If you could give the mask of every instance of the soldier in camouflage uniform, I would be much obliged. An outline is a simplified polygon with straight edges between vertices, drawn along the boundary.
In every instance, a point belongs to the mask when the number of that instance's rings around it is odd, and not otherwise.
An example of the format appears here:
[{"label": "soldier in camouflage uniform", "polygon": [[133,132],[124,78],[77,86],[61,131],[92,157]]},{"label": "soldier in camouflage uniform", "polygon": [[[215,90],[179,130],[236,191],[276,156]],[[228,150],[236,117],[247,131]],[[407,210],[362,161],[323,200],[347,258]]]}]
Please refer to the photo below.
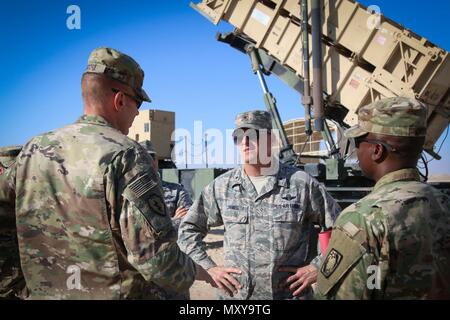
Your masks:
[{"label": "soldier in camouflage uniform", "polygon": [[13,191],[8,184],[8,177],[10,173],[9,168],[14,165],[15,160],[21,149],[21,146],[9,147],[0,148],[0,239],[0,299],[13,299],[22,298],[25,293],[25,281],[20,266],[20,260],[17,239],[17,234],[14,209],[14,196],[6,193]]},{"label": "soldier in camouflage uniform", "polygon": [[16,193],[16,218],[22,270],[32,299],[85,299],[160,298],[153,296],[153,285],[182,292],[191,286],[197,271],[202,272],[190,258],[180,251],[176,243],[176,233],[165,210],[159,179],[156,173],[150,166],[149,157],[140,145],[126,136],[142,102],[151,100],[142,88],[144,73],[132,58],[116,50],[108,48],[98,48],[91,53],[86,71],[82,79],[84,114],[76,123],[35,137],[23,147],[12,175]]},{"label": "soldier in camouflage uniform", "polygon": [[[317,256],[317,232],[313,224],[330,227],[341,209],[318,181],[299,169],[281,164],[272,155],[272,123],[270,113],[263,111],[252,111],[239,114],[236,119],[236,128],[233,134],[243,160],[244,164],[218,177],[203,190],[180,225],[178,242],[181,249],[187,253],[210,273],[216,284],[222,291],[219,298],[254,299],[305,299],[313,297],[310,285],[316,280],[320,260]],[[210,228],[224,225],[224,266],[219,266],[207,255],[203,239]]]},{"label": "soldier in camouflage uniform", "polygon": [[450,298],[450,199],[439,191],[421,181],[416,167],[422,148],[426,131],[427,110],[425,106],[413,99],[398,97],[378,101],[361,108],[358,112],[359,124],[346,131],[346,136],[354,139],[361,168],[364,174],[377,183],[370,194],[342,212],[335,225],[326,255],[318,277],[318,297],[333,299],[421,299]]},{"label": "soldier in camouflage uniform", "polygon": [[[162,188],[167,211],[169,216],[172,218],[172,223],[175,229],[178,230],[181,220],[187,213],[192,204],[191,198],[189,194],[186,190],[181,184],[173,183],[162,180]],[[151,141],[147,140],[140,143],[145,148],[152,159],[153,166],[157,172],[158,170],[158,161],[156,157],[156,152]]]}]

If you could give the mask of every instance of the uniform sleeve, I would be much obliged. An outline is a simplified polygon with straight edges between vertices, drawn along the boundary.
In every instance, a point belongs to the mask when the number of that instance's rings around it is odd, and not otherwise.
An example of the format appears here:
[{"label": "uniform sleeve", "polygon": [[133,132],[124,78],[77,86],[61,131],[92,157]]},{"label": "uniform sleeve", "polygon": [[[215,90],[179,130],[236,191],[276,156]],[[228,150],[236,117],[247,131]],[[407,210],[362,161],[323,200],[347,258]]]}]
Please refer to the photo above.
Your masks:
[{"label": "uniform sleeve", "polygon": [[371,295],[370,296],[371,289],[367,286],[376,281],[376,269],[368,269],[372,266],[373,256],[365,252],[352,267],[350,271],[337,282],[336,286],[332,287],[325,296],[327,299],[336,300],[365,300],[370,299]]},{"label": "uniform sleeve", "polygon": [[[320,225],[324,229],[332,228],[341,210],[339,205],[326,190],[325,186],[313,178],[310,178],[308,192],[307,213],[310,222]],[[310,263],[317,268],[320,268],[322,257],[320,251],[320,242],[317,243],[318,255]]]},{"label": "uniform sleeve", "polygon": [[[179,208],[184,208],[189,209],[192,205],[192,201],[190,196],[181,184],[178,188],[177,193],[177,199],[176,208],[174,208],[174,212],[175,211]],[[173,218],[174,213],[169,216],[172,216],[172,224],[174,228],[178,231],[183,217],[177,218]]]},{"label": "uniform sleeve", "polygon": [[213,180],[202,192],[199,198],[194,203],[182,221],[179,228],[178,235],[178,243],[181,249],[186,253],[198,264],[206,270],[217,265],[208,255],[206,251],[206,246],[203,240],[211,227],[223,225],[219,207],[216,201],[214,189],[215,183]]},{"label": "uniform sleeve", "polygon": [[[372,224],[367,225],[365,219],[361,213],[357,211],[346,211],[339,217],[333,230],[326,256],[321,266],[317,281],[318,287],[317,298],[355,300],[370,299],[376,295],[382,296],[382,289],[386,274],[385,266],[388,260],[380,262],[380,248],[378,248],[383,241],[384,235],[380,233],[373,234]],[[379,212],[375,211],[372,215],[374,221],[379,218]]]},{"label": "uniform sleeve", "polygon": [[308,198],[307,213],[311,221],[318,224],[325,229],[333,227],[334,223],[338,216],[341,211],[339,204],[335,201],[327,191],[324,185],[320,183],[314,178],[310,178],[308,192]]},{"label": "uniform sleeve", "polygon": [[117,194],[109,194],[112,201],[116,201],[115,205],[119,219],[120,230],[123,242],[127,252],[127,259],[142,275],[147,281],[151,281],[159,286],[179,292],[187,290],[193,283],[196,272],[196,267],[192,260],[180,250],[176,242],[176,233],[171,224],[171,220],[166,211],[160,181],[155,171],[150,165],[150,160],[145,152],[136,147],[128,149],[123,155],[118,157],[115,170],[120,178],[116,182]]},{"label": "uniform sleeve", "polygon": [[184,188],[185,187],[180,186],[179,196],[178,199],[177,204],[177,208],[179,208],[181,207],[189,209],[192,205],[192,200],[189,194]]}]

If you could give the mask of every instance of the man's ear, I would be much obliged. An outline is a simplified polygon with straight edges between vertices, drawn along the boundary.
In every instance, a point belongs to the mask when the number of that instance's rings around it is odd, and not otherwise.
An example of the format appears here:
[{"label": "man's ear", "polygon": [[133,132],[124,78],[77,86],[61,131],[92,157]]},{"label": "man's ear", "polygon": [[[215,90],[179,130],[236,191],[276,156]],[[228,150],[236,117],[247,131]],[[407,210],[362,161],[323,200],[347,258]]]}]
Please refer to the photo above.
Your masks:
[{"label": "man's ear", "polygon": [[114,95],[113,100],[114,108],[117,112],[121,111],[124,107],[124,95],[122,93],[118,92],[118,93]]},{"label": "man's ear", "polygon": [[372,144],[371,156],[373,161],[378,163],[383,161],[385,159],[386,155],[386,151],[384,147],[382,145],[378,144]]}]

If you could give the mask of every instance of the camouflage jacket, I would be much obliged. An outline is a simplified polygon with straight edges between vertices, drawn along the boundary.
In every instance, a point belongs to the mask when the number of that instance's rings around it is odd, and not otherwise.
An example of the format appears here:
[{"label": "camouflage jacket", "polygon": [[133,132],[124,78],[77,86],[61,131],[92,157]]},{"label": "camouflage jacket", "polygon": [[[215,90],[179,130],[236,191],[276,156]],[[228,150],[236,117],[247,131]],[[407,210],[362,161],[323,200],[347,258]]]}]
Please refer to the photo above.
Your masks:
[{"label": "camouflage jacket", "polygon": [[241,166],[218,177],[204,189],[180,224],[178,243],[181,249],[187,253],[200,265],[207,269],[216,265],[206,252],[203,240],[210,227],[224,225],[224,266],[239,268],[243,275],[234,275],[243,287],[235,297],[237,299],[290,299],[292,295],[285,286],[285,281],[290,274],[277,271],[282,266],[295,266],[300,267],[310,263],[317,254],[317,233],[313,224],[331,226],[341,209],[318,181],[296,168],[280,164],[278,175],[271,176],[259,195]]},{"label": "camouflage jacket", "polygon": [[18,158],[14,176],[16,185],[16,217],[21,261],[26,282],[33,299],[93,299],[154,298],[152,284],[176,291],[185,291],[193,282],[196,270],[194,262],[180,251],[176,243],[176,233],[165,210],[159,179],[155,171],[150,168],[150,159],[141,146],[121,133],[99,116],[83,116],[74,124],[36,137],[26,144]]},{"label": "camouflage jacket", "polygon": [[344,211],[336,222],[325,258],[318,276],[318,296],[333,299],[426,299],[450,297],[450,198],[427,184],[420,182],[418,172],[414,169],[404,169],[385,175],[375,186],[373,192]]},{"label": "camouflage jacket", "polygon": [[17,239],[17,234],[15,218],[15,200],[14,187],[9,179],[11,172],[10,168],[14,166],[16,157],[21,148],[19,147],[7,147],[5,148],[0,148],[0,299],[5,298],[9,299],[22,298],[26,295],[25,288],[25,281],[20,266],[20,260]]},{"label": "camouflage jacket", "polygon": [[191,197],[181,184],[173,183],[165,181],[162,181],[162,188],[165,202],[168,214],[172,219],[172,223],[174,227],[178,230],[180,222],[181,222],[181,218],[173,219],[178,208],[183,207],[188,209],[191,207],[192,203]]}]

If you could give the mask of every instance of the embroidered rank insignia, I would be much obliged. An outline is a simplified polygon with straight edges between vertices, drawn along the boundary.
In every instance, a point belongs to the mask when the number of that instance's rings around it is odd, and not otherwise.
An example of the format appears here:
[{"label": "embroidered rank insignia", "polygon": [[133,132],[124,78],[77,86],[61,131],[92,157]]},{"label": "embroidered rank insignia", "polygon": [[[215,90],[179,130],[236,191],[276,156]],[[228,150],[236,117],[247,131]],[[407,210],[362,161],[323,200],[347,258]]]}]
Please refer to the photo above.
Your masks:
[{"label": "embroidered rank insignia", "polygon": [[343,256],[341,256],[343,255],[333,248],[329,253],[326,258],[323,264],[321,269],[321,273],[326,277],[324,278],[329,278],[337,268],[342,260]]}]

